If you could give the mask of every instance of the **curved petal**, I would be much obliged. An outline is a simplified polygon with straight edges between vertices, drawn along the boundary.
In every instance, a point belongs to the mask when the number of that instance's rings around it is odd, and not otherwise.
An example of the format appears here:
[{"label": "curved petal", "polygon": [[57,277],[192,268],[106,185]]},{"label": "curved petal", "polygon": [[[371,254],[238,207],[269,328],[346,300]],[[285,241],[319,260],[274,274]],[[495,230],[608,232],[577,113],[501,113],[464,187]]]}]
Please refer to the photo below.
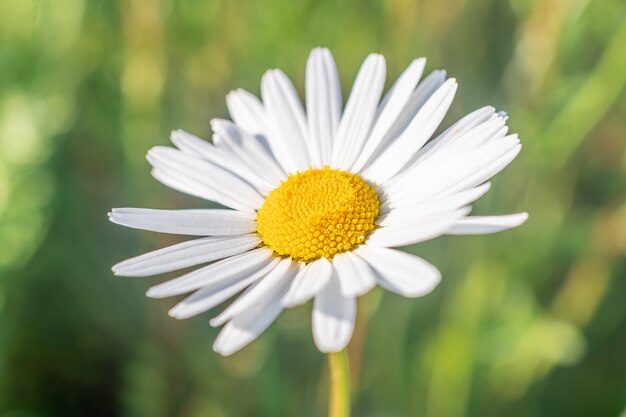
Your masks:
[{"label": "curved petal", "polygon": [[312,325],[314,340],[318,348],[322,352],[336,352],[342,350],[347,345],[351,338],[353,332],[356,313],[356,301],[354,297],[347,297],[342,294],[337,276],[333,275],[325,287],[319,292],[314,301],[312,320]]},{"label": "curved petal", "polygon": [[306,106],[308,121],[308,145],[311,161],[313,167],[320,168],[331,163],[333,142],[341,119],[342,99],[341,89],[336,65],[330,51],[325,48],[316,48],[311,53],[307,62],[306,73]]},{"label": "curved petal", "polygon": [[112,270],[116,276],[140,277],[165,273],[213,261],[246,252],[258,246],[261,240],[257,234],[220,237],[208,237],[185,242],[154,251],[128,259],[113,266]]},{"label": "curved petal", "polygon": [[385,248],[371,247],[367,245],[363,245],[353,251],[370,265],[377,275],[378,281],[383,288],[403,296],[412,298],[423,296],[431,292],[439,283],[441,279],[440,273],[436,267],[417,256],[393,249]]}]

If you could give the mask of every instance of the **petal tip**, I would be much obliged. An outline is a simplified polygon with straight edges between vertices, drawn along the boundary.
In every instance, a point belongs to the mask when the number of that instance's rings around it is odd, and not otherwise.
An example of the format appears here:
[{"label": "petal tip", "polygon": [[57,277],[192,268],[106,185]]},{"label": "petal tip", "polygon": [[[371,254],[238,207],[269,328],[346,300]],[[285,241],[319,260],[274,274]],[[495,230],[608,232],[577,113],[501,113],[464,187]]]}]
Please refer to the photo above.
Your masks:
[{"label": "petal tip", "polygon": [[224,357],[226,357],[230,356],[238,350],[232,347],[226,346],[218,339],[213,345],[213,350],[220,355]]},{"label": "petal tip", "polygon": [[225,320],[219,315],[209,320],[209,322],[210,326],[215,327],[219,327],[224,324]]},{"label": "petal tip", "polygon": [[184,315],[181,310],[180,305],[176,305],[168,311],[168,315],[172,318],[179,320],[181,320],[186,318],[188,317]]},{"label": "petal tip", "polygon": [[528,220],[529,216],[530,215],[526,212],[522,212],[517,214],[518,218],[517,217],[518,226],[522,225],[523,224]]},{"label": "petal tip", "polygon": [[157,287],[152,287],[148,289],[145,294],[147,297],[156,299],[164,297]]}]

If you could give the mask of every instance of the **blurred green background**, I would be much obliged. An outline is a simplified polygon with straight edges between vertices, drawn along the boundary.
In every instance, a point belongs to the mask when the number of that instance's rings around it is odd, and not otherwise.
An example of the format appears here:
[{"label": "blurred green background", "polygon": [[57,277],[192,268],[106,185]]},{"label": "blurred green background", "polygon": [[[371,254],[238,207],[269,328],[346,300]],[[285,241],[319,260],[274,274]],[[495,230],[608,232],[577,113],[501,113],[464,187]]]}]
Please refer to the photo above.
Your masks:
[{"label": "blurred green background", "polygon": [[528,211],[532,217],[524,227],[494,236],[446,237],[408,249],[439,265],[445,280],[431,296],[412,301],[376,289],[361,300],[357,330],[350,347],[354,377],[354,417],[563,416],[626,416],[626,95],[626,3],[622,0],[431,0],[343,1],[0,0],[0,417],[136,416],[141,417],[324,416],[327,397],[325,358],[315,349],[310,332],[310,305],[286,312],[258,341],[231,358],[221,358],[210,349],[217,331],[208,326],[209,313],[183,322],[169,318],[166,313],[176,300],[147,300],[145,288],[164,278],[126,279],[112,277],[110,266],[121,259],[179,241],[176,237],[129,230],[107,223],[106,211],[119,206],[170,208],[205,207],[206,203],[165,188],[151,178],[143,155],[152,145],[167,144],[170,131],[179,127],[208,138],[211,117],[227,117],[224,95],[239,86],[257,93],[264,69],[282,67],[302,92],[305,61],[311,48],[326,45],[336,55],[345,97],[362,59],[374,50],[386,56],[390,81],[416,56],[429,57],[428,69],[445,68],[461,85],[446,124],[487,103],[509,112],[511,129],[521,135],[524,148],[517,160],[495,179],[492,191],[476,205],[475,214]]}]

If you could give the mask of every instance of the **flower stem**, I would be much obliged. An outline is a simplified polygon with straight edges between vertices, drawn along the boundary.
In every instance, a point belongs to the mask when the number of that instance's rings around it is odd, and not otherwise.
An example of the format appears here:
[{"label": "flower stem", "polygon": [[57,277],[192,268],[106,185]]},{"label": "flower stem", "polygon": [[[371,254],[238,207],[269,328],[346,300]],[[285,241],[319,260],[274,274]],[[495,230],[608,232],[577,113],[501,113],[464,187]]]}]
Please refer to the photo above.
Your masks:
[{"label": "flower stem", "polygon": [[345,349],[339,352],[330,353],[328,354],[330,373],[330,384],[329,417],[349,417],[350,411],[350,381],[348,357]]}]

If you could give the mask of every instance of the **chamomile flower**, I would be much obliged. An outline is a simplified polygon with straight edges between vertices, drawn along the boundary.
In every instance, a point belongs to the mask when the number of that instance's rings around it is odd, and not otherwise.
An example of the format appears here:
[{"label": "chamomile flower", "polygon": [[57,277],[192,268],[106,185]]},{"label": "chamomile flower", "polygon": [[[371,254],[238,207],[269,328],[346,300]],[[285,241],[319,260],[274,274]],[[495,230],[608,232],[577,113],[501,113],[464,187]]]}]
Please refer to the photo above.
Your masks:
[{"label": "chamomile flower", "polygon": [[181,131],[172,132],[174,147],[154,147],[147,154],[154,178],[173,189],[223,205],[226,209],[161,210],[138,208],[118,208],[109,213],[111,221],[128,227],[199,238],[132,258],[112,267],[116,276],[149,276],[207,264],[148,290],[148,297],[159,298],[193,293],[171,309],[170,316],[181,319],[200,314],[241,293],[227,308],[210,321],[213,326],[224,326],[213,345],[216,352],[227,356],[249,344],[275,320],[282,310],[313,300],[312,327],[315,344],[322,352],[336,352],[347,346],[353,332],[357,298],[377,285],[406,297],[420,297],[432,291],[440,281],[440,271],[425,260],[397,249],[445,235],[489,234],[520,225],[528,218],[525,213],[500,216],[469,216],[471,203],[490,190],[488,180],[509,164],[522,149],[517,135],[507,135],[506,116],[489,107],[478,109],[432,139],[455,95],[457,82],[438,69],[421,80],[426,59],[415,59],[383,97],[386,65],[382,55],[373,54],[364,59],[344,108],[335,61],[327,49],[314,49],[306,63],[305,109],[288,77],[279,70],[268,70],[261,80],[261,100],[244,90],[231,91],[226,100],[232,120],[212,120],[213,143]]}]

